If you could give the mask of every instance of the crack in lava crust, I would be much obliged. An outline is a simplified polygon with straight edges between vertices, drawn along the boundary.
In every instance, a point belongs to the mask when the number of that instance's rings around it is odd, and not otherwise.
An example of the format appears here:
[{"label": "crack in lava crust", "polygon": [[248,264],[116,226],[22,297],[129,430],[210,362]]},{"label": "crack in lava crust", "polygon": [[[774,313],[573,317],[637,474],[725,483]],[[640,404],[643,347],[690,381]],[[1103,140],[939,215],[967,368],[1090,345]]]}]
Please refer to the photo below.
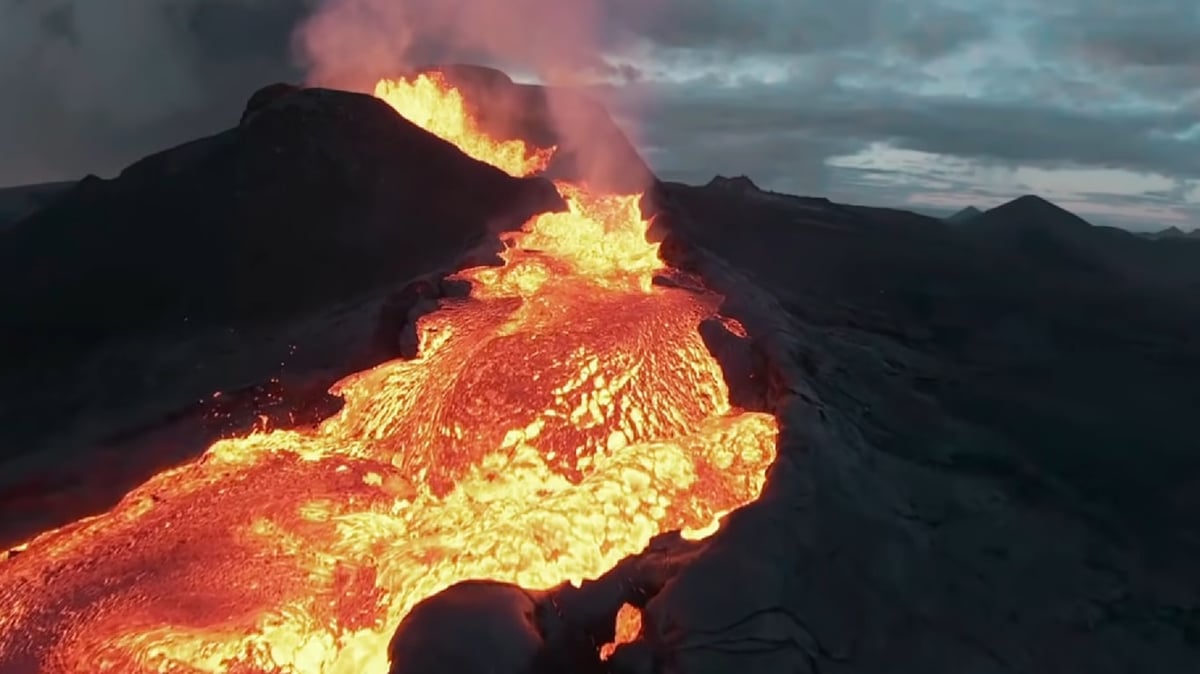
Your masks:
[{"label": "crack in lava crust", "polygon": [[463,579],[495,579],[537,589],[597,577],[662,531],[682,529],[711,534],[716,517],[758,497],[774,453],[777,424],[771,415],[731,410],[722,371],[699,337],[698,324],[715,313],[719,296],[651,285],[652,274],[663,269],[655,244],[647,243],[637,195],[593,197],[577,186],[560,184],[571,211],[541,216],[507,239],[506,266],[467,270],[458,275],[473,285],[469,298],[448,301],[417,324],[421,347],[416,359],[392,361],[342,380],[334,389],[346,398],[344,409],[311,432],[277,431],[221,441],[193,464],[162,473],[131,493],[110,512],[43,535],[0,566],[0,672],[214,672],[383,673],[390,633],[415,603]]}]

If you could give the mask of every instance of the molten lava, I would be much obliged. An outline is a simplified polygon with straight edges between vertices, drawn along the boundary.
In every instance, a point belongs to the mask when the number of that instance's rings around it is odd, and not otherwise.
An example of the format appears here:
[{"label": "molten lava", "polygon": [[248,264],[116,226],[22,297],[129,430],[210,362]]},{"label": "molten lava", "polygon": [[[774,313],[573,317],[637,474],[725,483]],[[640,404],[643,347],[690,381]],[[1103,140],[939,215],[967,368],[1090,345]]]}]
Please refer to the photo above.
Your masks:
[{"label": "molten lava", "polygon": [[[720,296],[650,283],[664,269],[634,196],[595,195],[578,186],[558,184],[570,210],[535,218],[506,239],[505,266],[469,269],[458,274],[473,290],[419,320],[420,349],[415,359],[390,361],[337,383],[345,407],[314,430],[261,432],[216,443],[197,461],[155,476],[107,513],[40,535],[0,567],[0,672],[210,672],[383,673],[390,633],[414,603],[466,578],[489,578],[538,589],[600,575],[663,531],[681,528],[703,537],[716,529],[715,518],[758,497],[773,456],[777,424],[771,415],[731,410],[722,371],[699,337],[698,323],[715,315]],[[518,141],[498,142],[479,134],[457,93],[433,77],[381,83],[376,92],[412,120],[514,175],[535,172],[552,151],[531,151]],[[622,615],[618,641],[635,638],[641,616]]]},{"label": "molten lava", "polygon": [[603,660],[608,660],[616,650],[618,646],[633,642],[641,636],[642,626],[642,615],[639,609],[629,604],[624,604],[618,612],[616,619],[614,640],[610,643],[603,644],[599,652],[599,657]]},{"label": "molten lava", "polygon": [[376,84],[374,95],[387,103],[403,117],[432,133],[456,145],[464,154],[497,167],[513,176],[527,176],[546,170],[555,149],[530,148],[520,140],[498,141],[481,132],[474,118],[466,112],[466,104],[461,92],[449,86],[441,73],[426,73],[409,80],[383,79]]}]

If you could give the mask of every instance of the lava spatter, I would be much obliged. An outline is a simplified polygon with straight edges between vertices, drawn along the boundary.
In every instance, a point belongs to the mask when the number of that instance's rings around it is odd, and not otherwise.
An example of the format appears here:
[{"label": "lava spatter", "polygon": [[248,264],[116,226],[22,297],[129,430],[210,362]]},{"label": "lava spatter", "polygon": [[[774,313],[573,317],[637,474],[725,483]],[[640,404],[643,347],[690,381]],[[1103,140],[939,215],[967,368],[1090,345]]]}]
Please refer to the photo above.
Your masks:
[{"label": "lava spatter", "polygon": [[[558,183],[569,210],[537,217],[506,238],[505,266],[460,271],[473,290],[418,321],[418,355],[346,377],[333,388],[347,404],[314,430],[261,432],[215,443],[199,460],[153,477],[109,512],[42,535],[0,567],[0,670],[19,672],[163,672],[344,674],[387,671],[386,644],[398,621],[419,601],[465,578],[495,579],[537,589],[599,576],[662,531],[686,529],[696,536],[711,534],[715,517],[757,498],[773,456],[777,427],[773,416],[731,409],[722,371],[699,337],[698,324],[716,313],[719,296],[650,284],[664,268],[638,206],[640,195],[596,195],[582,186]],[[538,172],[553,154],[515,141],[495,141],[477,132],[457,92],[435,77],[382,83],[376,92],[401,113],[472,155],[519,176]]]}]

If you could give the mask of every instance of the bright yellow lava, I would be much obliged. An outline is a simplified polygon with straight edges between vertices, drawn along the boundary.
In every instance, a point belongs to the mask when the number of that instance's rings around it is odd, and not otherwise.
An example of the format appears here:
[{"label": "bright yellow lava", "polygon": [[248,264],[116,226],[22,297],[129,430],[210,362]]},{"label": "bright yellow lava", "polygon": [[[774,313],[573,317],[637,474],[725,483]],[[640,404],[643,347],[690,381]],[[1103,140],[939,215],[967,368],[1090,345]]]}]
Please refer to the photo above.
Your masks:
[{"label": "bright yellow lava", "polygon": [[409,80],[385,79],[376,83],[374,95],[387,103],[401,115],[413,123],[454,144],[465,154],[475,159],[489,163],[514,176],[527,176],[543,171],[549,163],[555,149],[535,149],[518,140],[498,141],[481,132],[473,117],[467,114],[465,102],[461,92],[447,84],[444,76],[439,73],[426,73]]},{"label": "bright yellow lava", "polygon": [[[718,295],[651,285],[652,275],[663,269],[635,196],[601,196],[561,183],[570,211],[536,217],[507,239],[504,267],[469,269],[457,275],[473,285],[470,297],[447,301],[417,324],[421,345],[416,359],[392,361],[346,378],[334,387],[347,401],[341,411],[310,432],[276,430],[217,442],[196,462],[156,475],[107,513],[42,535],[0,567],[0,671],[93,674],[103,672],[377,674],[387,671],[386,645],[397,624],[415,603],[463,579],[489,578],[538,589],[600,575],[664,530],[688,529],[697,537],[713,533],[715,518],[758,497],[774,453],[777,423],[770,415],[731,409],[722,371],[699,337],[697,325],[717,311]],[[392,85],[388,92],[411,91],[429,105],[430,84]],[[634,638],[637,616],[623,615],[621,639]],[[440,128],[471,129],[465,122],[442,121]]]}]

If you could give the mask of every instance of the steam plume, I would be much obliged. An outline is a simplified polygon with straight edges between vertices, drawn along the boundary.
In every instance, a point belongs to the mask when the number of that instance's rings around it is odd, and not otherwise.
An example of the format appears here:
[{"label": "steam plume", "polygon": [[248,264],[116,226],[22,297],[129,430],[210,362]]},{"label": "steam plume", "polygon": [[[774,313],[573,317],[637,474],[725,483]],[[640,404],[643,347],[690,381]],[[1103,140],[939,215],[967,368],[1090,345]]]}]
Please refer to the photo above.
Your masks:
[{"label": "steam plume", "polygon": [[603,54],[616,46],[621,37],[604,18],[618,15],[627,19],[634,4],[619,0],[343,0],[326,0],[299,31],[300,46],[314,84],[344,84],[344,78],[381,77],[402,68],[440,60],[483,58],[498,66],[530,70],[552,82],[612,71]]},{"label": "steam plume", "polygon": [[[623,46],[624,36],[613,26],[629,24],[631,17],[644,16],[649,3],[626,0],[597,0],[326,0],[296,33],[299,52],[307,68],[310,84],[368,91],[378,79],[431,63],[474,62],[493,66],[512,73],[532,73],[548,84],[567,86],[585,84],[620,76],[625,71],[608,59]],[[584,161],[611,171],[615,162],[625,160],[610,154],[588,134],[594,120],[581,113],[580,105],[552,100],[548,110],[558,135],[583,152]]]}]

